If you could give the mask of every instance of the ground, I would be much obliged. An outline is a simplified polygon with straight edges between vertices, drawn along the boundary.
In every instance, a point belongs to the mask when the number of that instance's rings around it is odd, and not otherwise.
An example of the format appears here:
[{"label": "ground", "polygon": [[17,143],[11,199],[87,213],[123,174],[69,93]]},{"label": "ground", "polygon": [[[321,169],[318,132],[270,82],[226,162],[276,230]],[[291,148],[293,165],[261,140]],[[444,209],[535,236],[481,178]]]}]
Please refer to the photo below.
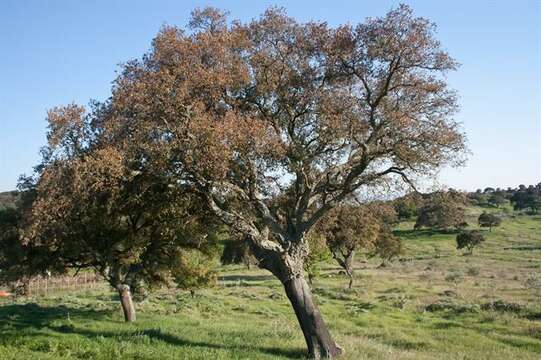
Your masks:
[{"label": "ground", "polygon": [[[430,231],[411,231],[412,223],[402,223],[396,233],[404,239],[405,251],[400,260],[379,268],[380,260],[358,257],[356,285],[352,291],[345,290],[348,280],[333,263],[324,264],[324,270],[313,286],[322,313],[337,341],[346,351],[344,359],[541,359],[541,216],[507,215],[501,227],[484,231],[488,240],[469,257],[455,249],[455,234]],[[219,285],[198,291],[194,297],[184,291],[159,291],[146,301],[136,304],[138,318],[135,324],[124,324],[117,296],[108,288],[51,295],[46,297],[0,300],[0,359],[301,359],[305,357],[305,344],[292,310],[279,283],[263,270],[247,270],[241,266],[221,267]],[[471,225],[481,209],[470,209]]]}]

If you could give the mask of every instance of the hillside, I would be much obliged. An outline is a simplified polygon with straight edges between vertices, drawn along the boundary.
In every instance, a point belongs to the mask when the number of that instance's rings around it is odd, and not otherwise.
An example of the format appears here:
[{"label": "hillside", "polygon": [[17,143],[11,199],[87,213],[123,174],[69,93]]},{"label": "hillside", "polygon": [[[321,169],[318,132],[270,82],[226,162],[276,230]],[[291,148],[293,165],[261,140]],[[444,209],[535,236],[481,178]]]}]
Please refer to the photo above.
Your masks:
[{"label": "hillside", "polygon": [[[411,223],[403,223],[396,233],[404,239],[405,252],[400,260],[386,267],[379,267],[379,261],[357,259],[357,280],[354,290],[346,291],[347,280],[333,263],[325,264],[322,277],[314,283],[314,292],[333,334],[346,351],[345,359],[538,359],[541,355],[541,222],[540,216],[508,215],[500,227],[484,233],[488,240],[469,257],[455,250],[454,234],[433,232],[429,230],[413,231]],[[0,309],[0,352],[2,359],[222,359],[299,359],[304,357],[304,340],[280,284],[269,273],[259,270],[247,270],[240,266],[221,267],[219,284],[213,288],[199,291],[193,299],[187,292],[161,291],[137,305],[138,319],[135,324],[124,324],[116,295],[108,288],[22,300],[5,300]],[[473,207],[469,212],[472,220],[482,209]]]}]

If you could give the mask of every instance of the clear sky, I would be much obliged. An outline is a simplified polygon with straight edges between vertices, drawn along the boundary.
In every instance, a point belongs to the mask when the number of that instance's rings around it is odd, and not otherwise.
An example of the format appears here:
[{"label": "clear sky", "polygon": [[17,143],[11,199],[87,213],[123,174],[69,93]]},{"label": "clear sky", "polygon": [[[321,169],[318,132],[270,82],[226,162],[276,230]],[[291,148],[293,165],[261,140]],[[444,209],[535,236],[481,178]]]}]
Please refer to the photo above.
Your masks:
[{"label": "clear sky", "polygon": [[466,166],[459,170],[444,170],[440,175],[440,182],[453,187],[471,190],[485,186],[502,187],[541,182],[541,1],[532,0],[496,1],[422,1],[338,0],[314,1],[157,1],[140,1],[0,0],[0,191],[14,189],[19,175],[30,172],[39,159],[38,149],[45,143],[45,117],[47,108],[72,102],[87,104],[90,99],[107,99],[119,63],[141,56],[149,47],[152,38],[163,24],[186,25],[191,9],[210,5],[229,10],[233,18],[248,20],[261,14],[269,5],[285,6],[289,14],[300,20],[323,20],[332,25],[362,22],[366,17],[383,15],[387,10],[401,2],[410,4],[417,15],[427,17],[438,24],[438,37],[444,46],[462,65],[457,72],[449,75],[449,83],[459,91],[462,110],[456,118],[463,123],[472,153]]}]

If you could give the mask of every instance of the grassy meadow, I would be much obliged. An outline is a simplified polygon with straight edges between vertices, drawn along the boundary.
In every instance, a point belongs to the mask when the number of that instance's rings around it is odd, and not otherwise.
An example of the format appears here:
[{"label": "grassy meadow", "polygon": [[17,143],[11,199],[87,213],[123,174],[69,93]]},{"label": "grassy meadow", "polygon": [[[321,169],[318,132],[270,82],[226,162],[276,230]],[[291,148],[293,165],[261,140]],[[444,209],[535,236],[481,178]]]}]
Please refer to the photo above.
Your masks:
[{"label": "grassy meadow", "polygon": [[[412,231],[413,223],[402,223],[396,232],[403,240],[404,252],[400,259],[381,268],[379,260],[357,257],[355,288],[346,291],[348,280],[334,263],[324,264],[321,277],[315,280],[313,288],[324,317],[337,341],[347,351],[342,359],[541,359],[541,216],[512,215],[509,211],[501,226],[490,231],[484,230],[487,240],[468,257],[455,249],[455,234],[428,230]],[[136,323],[124,324],[117,296],[107,288],[38,297],[0,300],[0,359],[304,359],[305,343],[296,319],[280,284],[268,272],[256,269],[248,270],[242,266],[220,267],[219,283],[215,287],[198,291],[193,299],[188,292],[171,290],[156,292],[148,299],[136,305],[138,318]],[[481,208],[471,208],[469,223],[474,225]]]}]

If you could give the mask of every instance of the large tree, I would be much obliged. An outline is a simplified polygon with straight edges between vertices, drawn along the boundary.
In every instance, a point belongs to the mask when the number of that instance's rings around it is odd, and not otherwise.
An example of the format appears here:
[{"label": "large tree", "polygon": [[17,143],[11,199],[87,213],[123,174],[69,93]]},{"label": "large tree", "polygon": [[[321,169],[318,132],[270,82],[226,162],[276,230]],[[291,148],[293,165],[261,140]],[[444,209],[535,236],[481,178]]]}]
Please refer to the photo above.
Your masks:
[{"label": "large tree", "polygon": [[190,189],[197,193],[220,220],[245,237],[260,267],[268,270],[280,280],[297,316],[311,357],[335,357],[342,352],[329,333],[304,276],[304,261],[310,250],[304,235],[328,212],[358,190],[377,186],[392,180],[411,182],[414,174],[430,174],[445,164],[458,162],[464,147],[464,138],[453,118],[457,105],[455,93],[449,89],[442,75],[458,66],[434,37],[434,25],[425,19],[414,17],[408,6],[400,6],[381,18],[374,18],[356,26],[345,25],[334,28],[319,22],[299,23],[280,10],[269,8],[262,17],[246,24],[238,22],[229,23],[222,12],[211,8],[194,11],[189,30],[166,26],[154,39],[152,49],[142,59],[128,62],[115,82],[110,102],[111,112],[104,119],[102,136],[115,145],[116,151],[131,159],[142,173],[160,173],[170,185]]}]

